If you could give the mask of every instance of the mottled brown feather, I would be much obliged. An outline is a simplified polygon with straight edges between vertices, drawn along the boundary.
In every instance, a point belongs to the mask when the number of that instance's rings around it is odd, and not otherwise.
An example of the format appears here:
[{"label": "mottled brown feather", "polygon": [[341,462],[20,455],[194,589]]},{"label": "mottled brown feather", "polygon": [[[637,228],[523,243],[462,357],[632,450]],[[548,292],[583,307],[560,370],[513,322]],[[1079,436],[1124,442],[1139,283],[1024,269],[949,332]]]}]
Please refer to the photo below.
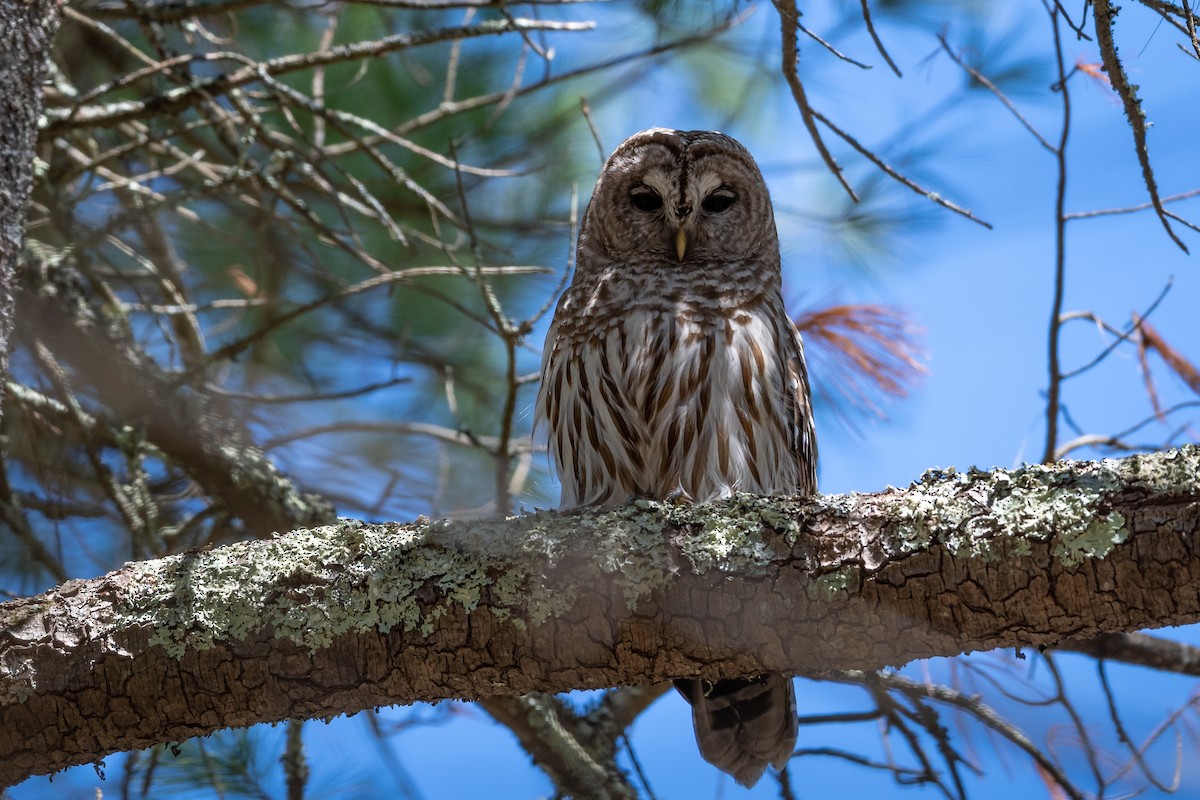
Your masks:
[{"label": "mottled brown feather", "polygon": [[[782,302],[779,247],[770,196],[754,160],[742,145],[721,133],[656,129],[631,136],[612,153],[601,174],[581,224],[575,275],[556,308],[544,351],[536,419],[545,425],[562,487],[562,506],[617,505],[635,497],[706,502],[739,492],[809,495],[816,492],[816,442],[802,342]],[[796,736],[795,700],[788,677],[768,675],[748,680],[681,681],[676,684],[692,704],[698,744],[705,758],[747,786],[756,782],[768,765],[782,766],[790,755]],[[652,208],[634,205],[635,194],[656,193],[662,204]],[[687,242],[682,258],[675,251],[680,228]],[[721,208],[704,202],[719,195],[732,199]]]}]

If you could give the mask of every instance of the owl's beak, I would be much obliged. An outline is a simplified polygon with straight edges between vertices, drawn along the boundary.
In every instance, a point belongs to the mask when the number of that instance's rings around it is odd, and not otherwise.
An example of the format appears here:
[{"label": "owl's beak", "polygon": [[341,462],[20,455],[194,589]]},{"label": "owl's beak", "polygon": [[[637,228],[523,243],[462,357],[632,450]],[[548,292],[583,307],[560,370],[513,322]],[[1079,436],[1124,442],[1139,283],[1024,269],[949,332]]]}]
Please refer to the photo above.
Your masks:
[{"label": "owl's beak", "polygon": [[687,238],[685,228],[681,225],[678,230],[675,240],[675,246],[678,260],[682,262],[687,246]]}]

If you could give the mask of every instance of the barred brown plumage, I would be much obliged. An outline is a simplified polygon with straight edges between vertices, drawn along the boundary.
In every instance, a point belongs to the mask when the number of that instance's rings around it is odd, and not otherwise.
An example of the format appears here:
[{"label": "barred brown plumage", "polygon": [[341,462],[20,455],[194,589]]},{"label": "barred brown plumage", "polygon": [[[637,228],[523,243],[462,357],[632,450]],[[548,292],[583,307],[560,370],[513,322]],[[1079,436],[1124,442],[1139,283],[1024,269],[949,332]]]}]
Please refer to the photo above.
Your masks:
[{"label": "barred brown plumage", "polygon": [[[802,343],[782,301],[779,244],[770,197],[756,162],[739,142],[718,132],[653,129],[631,136],[607,159],[580,227],[576,273],[557,306],[544,351],[537,416],[548,428],[550,451],[562,482],[562,507],[619,505],[638,497],[704,502],[742,492],[761,494],[811,494],[816,492],[816,440]],[[769,763],[782,768],[794,747],[797,723],[792,683],[786,676],[770,675],[748,680],[678,681],[676,685],[691,703],[701,755],[746,786],[755,784]]]}]

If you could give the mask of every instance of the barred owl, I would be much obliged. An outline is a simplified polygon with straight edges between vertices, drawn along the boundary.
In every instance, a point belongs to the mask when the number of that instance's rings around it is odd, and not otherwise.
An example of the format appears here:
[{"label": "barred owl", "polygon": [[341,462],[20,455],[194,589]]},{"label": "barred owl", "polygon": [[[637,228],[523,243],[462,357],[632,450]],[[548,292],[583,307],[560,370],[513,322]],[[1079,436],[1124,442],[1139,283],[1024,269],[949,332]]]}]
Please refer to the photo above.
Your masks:
[{"label": "barred owl", "polygon": [[[628,138],[610,156],[598,180],[580,230],[575,275],[557,306],[544,350],[536,416],[548,428],[550,452],[562,482],[562,507],[619,506],[636,497],[700,503],[742,492],[761,494],[810,494],[816,491],[816,445],[808,381],[800,336],[787,315],[781,295],[780,252],[770,195],[753,157],[739,142],[718,132],[651,129]],[[692,707],[697,741],[703,757],[747,787],[756,783],[769,764],[781,769],[794,748],[797,726],[794,691],[788,676],[768,675],[751,679],[675,682]]]}]

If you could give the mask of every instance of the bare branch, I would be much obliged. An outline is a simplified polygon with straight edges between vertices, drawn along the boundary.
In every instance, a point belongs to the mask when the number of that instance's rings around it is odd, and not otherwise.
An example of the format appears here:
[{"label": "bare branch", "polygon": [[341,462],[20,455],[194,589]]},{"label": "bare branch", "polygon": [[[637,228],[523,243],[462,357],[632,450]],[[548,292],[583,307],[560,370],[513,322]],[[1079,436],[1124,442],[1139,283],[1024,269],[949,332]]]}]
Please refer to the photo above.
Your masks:
[{"label": "bare branch", "polygon": [[[1151,202],[1126,207],[1079,212],[1075,212],[1064,215],[1066,219],[1085,219],[1103,216],[1125,214],[1150,209],[1156,206]],[[1200,188],[1162,198],[1160,202],[1164,205],[1182,200],[1200,196]]]},{"label": "bare branch", "polygon": [[937,38],[947,55],[976,81],[994,94],[1018,121],[1038,142],[1041,146],[1052,154],[1056,153],[1056,148],[1040,134],[1014,104],[991,80],[968,64],[962,57],[951,48],[944,34],[939,34]]},{"label": "bare branch", "polygon": [[866,64],[855,59],[841,52],[829,42],[799,22],[800,13],[797,8],[797,12],[796,29],[815,41],[837,58],[862,69],[872,69],[871,65]]},{"label": "bare branch", "polygon": [[1146,119],[1134,87],[1129,81],[1117,52],[1113,36],[1113,24],[1116,12],[1108,0],[1094,0],[1093,11],[1097,40],[1105,70],[1114,89],[1121,99],[1133,134],[1135,150],[1142,172],[1144,182],[1151,199],[1152,205],[1159,217],[1166,232],[1179,248],[1186,253],[1188,248],[1172,229],[1166,212],[1160,199],[1154,172],[1150,164],[1146,136],[1147,130]]},{"label": "bare branch", "polygon": [[[1173,280],[1169,280],[1159,294],[1143,313],[1090,361],[1073,370],[1064,372],[1059,375],[1059,380],[1065,380],[1075,377],[1088,371],[1099,364],[1121,344],[1137,334],[1141,323],[1154,312],[1170,290],[1173,284]],[[1060,324],[1074,318],[1069,315],[1060,315]]]},{"label": "bare branch", "polygon": [[790,88],[805,126],[813,143],[821,157],[852,200],[858,203],[858,197],[846,179],[841,168],[827,148],[814,121],[815,113],[809,104],[803,85],[798,74],[798,54],[797,37],[799,29],[799,13],[794,0],[772,0],[780,16],[782,32],[782,73]]},{"label": "bare branch", "polygon": [[[442,42],[528,30],[582,31],[592,29],[592,23],[557,22],[519,19],[486,21],[472,27],[447,28],[423,32],[398,34],[375,40],[340,46],[324,51],[279,57],[232,72],[200,80],[193,85],[179,87],[147,100],[121,101],[102,106],[88,106],[63,110],[50,108],[46,113],[48,134],[53,135],[67,129],[103,127],[164,114],[173,114],[259,80],[262,74],[276,76],[299,70],[379,56],[392,52]],[[190,60],[198,62],[218,61],[232,58],[241,59],[239,54],[218,52],[197,54]]]},{"label": "bare branch", "polygon": [[982,722],[990,729],[998,733],[1025,753],[1073,800],[1083,800],[1084,795],[1066,776],[1058,765],[1013,724],[1001,716],[996,711],[976,697],[965,695],[949,687],[915,681],[894,673],[881,673],[876,679],[887,688],[898,690],[911,697],[929,697],[961,709]]},{"label": "bare branch", "polygon": [[885,60],[897,77],[903,77],[901,71],[894,62],[877,33],[874,26],[869,6],[869,0],[861,0],[861,10],[863,19],[868,32],[878,51]]},{"label": "bare branch", "polygon": [[923,187],[898,171],[848,133],[844,131],[819,112],[811,110],[811,116],[828,127],[848,144],[890,176],[918,194],[990,230],[993,226],[989,223],[977,217],[970,211],[944,198],[939,194]]}]

